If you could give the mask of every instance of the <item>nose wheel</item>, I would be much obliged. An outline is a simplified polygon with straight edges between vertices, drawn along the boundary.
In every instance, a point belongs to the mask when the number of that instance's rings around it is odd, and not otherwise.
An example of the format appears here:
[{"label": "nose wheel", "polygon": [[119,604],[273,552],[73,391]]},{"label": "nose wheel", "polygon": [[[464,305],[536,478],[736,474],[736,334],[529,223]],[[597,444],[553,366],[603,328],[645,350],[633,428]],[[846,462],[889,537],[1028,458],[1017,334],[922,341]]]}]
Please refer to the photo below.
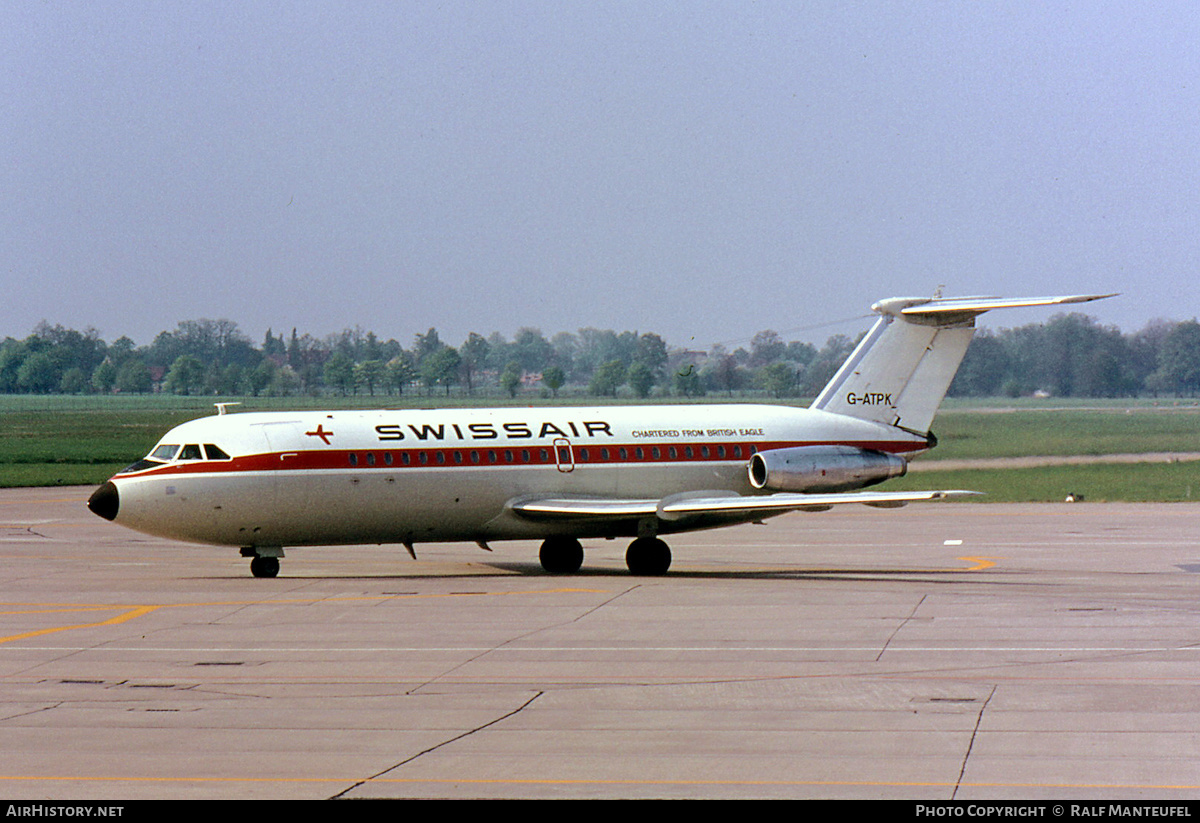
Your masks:
[{"label": "nose wheel", "polygon": [[242,547],[241,556],[251,558],[250,571],[255,578],[273,578],[277,576],[280,568],[280,558],[284,556],[282,547],[260,546]]},{"label": "nose wheel", "polygon": [[279,559],[275,557],[260,557],[256,556],[251,561],[250,567],[252,575],[257,578],[273,578],[277,576],[279,571],[280,566]]}]

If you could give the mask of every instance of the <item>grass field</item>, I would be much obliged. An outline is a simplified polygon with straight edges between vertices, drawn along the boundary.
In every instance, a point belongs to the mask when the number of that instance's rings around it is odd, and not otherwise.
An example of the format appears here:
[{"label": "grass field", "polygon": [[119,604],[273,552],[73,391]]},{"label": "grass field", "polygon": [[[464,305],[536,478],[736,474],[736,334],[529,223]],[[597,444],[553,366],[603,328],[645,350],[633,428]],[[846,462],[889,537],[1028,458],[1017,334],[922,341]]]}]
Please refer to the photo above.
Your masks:
[{"label": "grass field", "polygon": [[1005,457],[1091,455],[1158,452],[1200,452],[1200,409],[1193,407],[1181,408],[1063,409],[996,411],[984,407],[943,410],[934,421],[934,430],[939,442],[927,459],[937,460]]},{"label": "grass field", "polygon": [[118,410],[57,411],[53,413],[21,411],[0,413],[3,436],[0,440],[0,487],[27,486],[98,484],[119,469],[145,454],[169,427],[202,414],[196,410],[142,409]]},{"label": "grass field", "polygon": [[966,469],[951,471],[923,471],[887,483],[881,490],[962,489],[983,492],[983,497],[967,498],[966,502],[1063,502],[1069,493],[1086,502],[1200,502],[1200,461],[1147,463],[1075,465],[996,469]]},{"label": "grass field", "polygon": [[[940,445],[924,460],[1200,451],[1200,408],[1191,401],[1156,405],[1151,401],[1097,401],[1064,406],[1061,402],[999,399],[969,404],[962,401],[950,401],[934,423]],[[166,430],[185,420],[213,413],[212,399],[163,396],[121,398],[0,396],[0,487],[96,484],[147,452]],[[1200,499],[1200,462],[1170,463],[1160,462],[979,470],[925,471],[887,484],[886,488],[966,488],[987,492],[987,501],[1059,501],[1071,491],[1089,500],[1170,501]],[[359,398],[245,399],[241,409],[412,407],[464,406],[463,398]],[[511,406],[548,405],[555,401],[522,396]],[[496,405],[497,398],[484,398],[471,405]],[[594,403],[594,399],[565,399],[556,402]]]}]

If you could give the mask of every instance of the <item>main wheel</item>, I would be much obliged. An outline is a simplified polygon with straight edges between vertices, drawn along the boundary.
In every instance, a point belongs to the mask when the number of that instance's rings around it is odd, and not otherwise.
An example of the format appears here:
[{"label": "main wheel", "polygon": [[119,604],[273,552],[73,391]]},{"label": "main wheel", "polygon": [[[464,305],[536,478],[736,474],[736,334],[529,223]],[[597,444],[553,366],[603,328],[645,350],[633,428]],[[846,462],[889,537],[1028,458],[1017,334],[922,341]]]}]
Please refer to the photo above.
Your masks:
[{"label": "main wheel", "polygon": [[672,557],[669,548],[665,542],[655,537],[643,537],[633,541],[628,548],[626,556],[627,566],[632,574],[642,576],[655,576],[665,574],[670,566]]},{"label": "main wheel", "polygon": [[277,576],[280,568],[279,559],[275,557],[266,557],[256,556],[251,561],[250,568],[253,576],[257,578],[273,578]]},{"label": "main wheel", "polygon": [[555,574],[570,574],[578,571],[582,564],[584,555],[582,546],[577,539],[566,537],[552,537],[544,541],[540,549],[539,558],[545,571]]}]

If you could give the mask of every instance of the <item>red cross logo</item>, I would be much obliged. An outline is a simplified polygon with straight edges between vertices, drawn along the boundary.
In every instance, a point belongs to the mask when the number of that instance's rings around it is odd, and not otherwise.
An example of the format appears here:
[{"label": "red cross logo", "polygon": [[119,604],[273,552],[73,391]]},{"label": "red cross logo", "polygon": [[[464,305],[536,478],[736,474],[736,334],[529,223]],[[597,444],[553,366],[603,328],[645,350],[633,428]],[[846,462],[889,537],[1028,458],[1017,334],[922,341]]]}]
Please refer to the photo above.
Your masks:
[{"label": "red cross logo", "polygon": [[315,431],[306,432],[306,435],[311,436],[315,436],[321,438],[326,445],[330,445],[330,440],[329,438],[333,436],[333,432],[324,430],[322,424],[319,424]]}]

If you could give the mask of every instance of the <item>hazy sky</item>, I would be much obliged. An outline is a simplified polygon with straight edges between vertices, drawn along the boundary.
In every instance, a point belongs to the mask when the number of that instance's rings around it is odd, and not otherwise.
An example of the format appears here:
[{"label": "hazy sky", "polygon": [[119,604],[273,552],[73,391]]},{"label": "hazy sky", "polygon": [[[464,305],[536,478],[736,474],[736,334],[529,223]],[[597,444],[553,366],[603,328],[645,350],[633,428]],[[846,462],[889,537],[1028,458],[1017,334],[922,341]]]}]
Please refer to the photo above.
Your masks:
[{"label": "hazy sky", "polygon": [[[0,336],[25,337],[40,319],[145,344],[183,319],[231,318],[258,343],[267,327],[323,335],[356,325],[410,345],[413,334],[436,325],[445,341],[534,325],[547,334],[586,326],[658,332],[676,346],[740,340],[768,327],[813,341],[866,328],[864,322],[809,328],[864,314],[878,297],[930,293],[942,283],[948,295],[1124,292],[1084,310],[1131,333],[1156,316],[1185,320],[1200,313],[1200,12],[1188,2],[574,2],[30,2],[0,0],[0,257],[4,279]],[[1049,316],[1032,310],[988,317],[993,326],[1014,326]]]}]

